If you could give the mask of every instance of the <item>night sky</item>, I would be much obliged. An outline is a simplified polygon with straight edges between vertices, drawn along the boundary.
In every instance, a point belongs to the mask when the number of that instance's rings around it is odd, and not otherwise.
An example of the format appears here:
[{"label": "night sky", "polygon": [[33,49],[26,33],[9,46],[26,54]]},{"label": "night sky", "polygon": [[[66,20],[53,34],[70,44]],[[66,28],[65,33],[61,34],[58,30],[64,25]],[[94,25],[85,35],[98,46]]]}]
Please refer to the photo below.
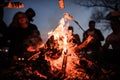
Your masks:
[{"label": "night sky", "polygon": [[[92,10],[93,9],[89,8],[82,7],[73,3],[73,2],[70,1],[72,0],[64,0],[65,8],[66,9],[61,10],[59,7],[58,0],[17,0],[24,3],[25,7],[20,9],[10,8],[12,9],[8,8],[5,8],[4,11],[4,20],[8,26],[12,20],[12,18],[16,12],[21,11],[25,12],[25,10],[29,8],[33,8],[36,13],[36,15],[33,19],[35,20],[32,23],[36,24],[40,32],[43,39],[43,40],[47,40],[48,34],[48,32],[52,30],[52,29],[56,27],[61,17],[62,19],[63,15],[63,14],[67,12],[68,13],[72,15],[75,20],[79,22],[79,23],[85,31],[88,27],[88,23],[90,19],[90,17]],[[82,37],[83,31],[72,21],[70,21],[70,26],[71,24],[74,28],[74,33],[80,34],[79,35],[82,41]],[[108,34],[108,31],[106,34],[104,31],[103,35]],[[12,1],[18,1],[16,0],[9,0]]]}]

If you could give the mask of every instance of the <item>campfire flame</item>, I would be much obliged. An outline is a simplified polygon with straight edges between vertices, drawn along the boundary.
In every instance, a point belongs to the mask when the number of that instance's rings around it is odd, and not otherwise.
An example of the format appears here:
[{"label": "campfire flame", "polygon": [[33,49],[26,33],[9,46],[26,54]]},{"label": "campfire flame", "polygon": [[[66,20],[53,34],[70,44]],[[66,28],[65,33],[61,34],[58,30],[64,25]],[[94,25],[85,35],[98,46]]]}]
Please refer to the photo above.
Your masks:
[{"label": "campfire flame", "polygon": [[[68,29],[69,24],[69,20],[72,20],[72,16],[71,16],[67,13],[65,13],[63,17],[60,19],[59,24],[55,29],[55,30],[52,31],[48,33],[49,39],[52,36],[54,36],[54,40],[57,41],[58,44],[56,48],[59,50],[62,50],[62,53],[58,59],[52,59],[48,56],[46,54],[45,58],[49,63],[50,61],[51,71],[54,74],[58,74],[53,72],[62,72],[66,78],[65,78],[66,80],[71,79],[79,78],[80,79],[82,74],[83,76],[84,74],[84,78],[86,75],[88,79],[88,76],[84,73],[80,71],[77,68],[76,70],[76,65],[80,65],[79,63],[80,59],[77,54],[73,51],[75,50],[72,50],[69,43],[67,42],[68,38],[67,33],[68,35],[67,27]],[[88,38],[81,46],[78,46],[78,50],[79,48],[80,50],[82,45],[82,48],[88,44],[91,40],[93,38],[89,37]]]},{"label": "campfire flame", "polygon": [[57,50],[58,49],[62,50],[61,49],[63,50],[62,53],[61,57],[59,59],[55,60],[53,60],[53,61],[47,58],[46,59],[50,61],[52,71],[53,70],[56,68],[60,70],[62,67],[62,63],[64,55],[64,51],[65,53],[67,49],[67,28],[69,25],[68,20],[65,18],[61,18],[59,22],[59,24],[54,31],[49,32],[48,34],[49,38],[52,36],[54,36],[54,40],[57,41],[57,42],[59,46],[57,46]]}]

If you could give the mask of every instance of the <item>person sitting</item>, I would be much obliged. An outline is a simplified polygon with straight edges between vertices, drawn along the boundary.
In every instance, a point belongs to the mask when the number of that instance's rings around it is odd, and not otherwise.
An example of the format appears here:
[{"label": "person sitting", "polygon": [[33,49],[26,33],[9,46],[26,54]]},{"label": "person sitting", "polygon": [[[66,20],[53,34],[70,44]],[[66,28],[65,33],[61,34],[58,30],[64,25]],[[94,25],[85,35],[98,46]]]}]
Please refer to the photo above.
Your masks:
[{"label": "person sitting", "polygon": [[14,16],[12,21],[8,28],[9,30],[9,35],[10,43],[10,47],[9,52],[10,58],[13,58],[13,60],[17,60],[20,56],[21,58],[24,52],[23,49],[23,41],[29,37],[27,36],[33,35],[31,34],[35,34],[40,35],[40,33],[36,25],[29,23],[29,22],[25,14],[23,13],[25,12],[17,12]]},{"label": "person sitting", "polygon": [[[116,63],[114,62],[118,63],[117,62],[120,58],[119,59],[120,55],[120,20],[114,20],[116,21],[111,21],[111,25],[112,33],[108,35],[103,46],[104,53],[109,54],[110,59],[111,61],[110,62]],[[110,48],[110,46],[111,46],[111,47]],[[110,58],[110,56],[111,56],[111,57]]]},{"label": "person sitting", "polygon": [[[90,21],[89,22],[89,29],[86,30],[83,34],[83,41],[84,41],[89,37],[87,36],[92,36],[93,38],[91,42],[85,47],[87,48],[84,48],[85,52],[88,54],[90,54],[89,57],[89,59],[91,55],[91,59],[91,60],[96,61],[98,58],[98,54],[101,47],[101,41],[105,40],[104,39],[104,37],[100,30],[95,28],[95,26],[96,22],[92,20]],[[92,53],[93,54],[91,54],[91,53]]]},{"label": "person sitting", "polygon": [[78,46],[79,45],[81,44],[80,38],[78,34],[74,34],[74,30],[72,26],[69,26],[68,29],[68,37],[67,35],[68,39],[68,43],[72,43]]}]

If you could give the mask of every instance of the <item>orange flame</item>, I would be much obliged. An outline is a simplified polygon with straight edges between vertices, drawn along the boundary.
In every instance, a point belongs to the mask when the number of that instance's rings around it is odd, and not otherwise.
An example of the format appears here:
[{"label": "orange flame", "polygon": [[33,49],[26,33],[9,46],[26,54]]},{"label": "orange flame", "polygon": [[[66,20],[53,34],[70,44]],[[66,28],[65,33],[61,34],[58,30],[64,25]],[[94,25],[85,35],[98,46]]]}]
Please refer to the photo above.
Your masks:
[{"label": "orange flame", "polygon": [[92,36],[88,36],[88,37],[82,44],[77,47],[78,50],[79,48],[79,50],[84,48],[92,41],[93,37]]},{"label": "orange flame", "polygon": [[73,18],[70,14],[66,13],[65,12],[64,17],[67,19],[72,20]]},{"label": "orange flame", "polygon": [[[79,65],[80,58],[78,57],[74,51],[74,50],[71,49],[71,44],[68,44],[68,38],[67,33],[68,35],[67,31],[68,33],[67,29],[69,25],[69,21],[67,21],[72,19],[72,16],[68,16],[70,15],[67,13],[63,16],[64,17],[60,19],[59,24],[54,31],[49,32],[48,34],[49,38],[50,36],[54,36],[54,40],[58,42],[57,43],[60,45],[56,48],[62,50],[62,54],[61,55],[58,59],[54,59],[54,60],[47,56],[45,56],[45,59],[50,62],[51,67],[51,71],[53,72],[57,71],[61,71],[63,67],[64,59],[66,59],[65,65],[66,64],[64,69],[63,69],[65,72],[66,80],[70,79],[68,78],[72,78],[76,79],[74,78],[78,77],[82,78],[79,76],[83,75],[87,76],[86,74],[76,69],[76,65]],[[83,48],[85,46],[91,41],[92,37],[89,37],[82,45]],[[81,46],[77,46],[80,48],[81,48]]]},{"label": "orange flame", "polygon": [[45,56],[46,60],[50,61],[51,69],[52,71],[57,70],[55,69],[61,70],[62,66],[63,56],[64,58],[64,52],[66,52],[67,48],[67,35],[66,37],[67,33],[66,34],[67,30],[66,27],[70,26],[69,25],[69,23],[66,23],[66,19],[65,18],[61,18],[59,22],[59,24],[54,31],[49,32],[48,34],[49,38],[53,35],[54,36],[54,40],[56,40],[59,45],[58,48],[58,49],[62,50],[61,49],[63,50],[62,53],[61,57],[59,59],[55,60],[51,60],[50,58],[46,57]]},{"label": "orange flame", "polygon": [[64,0],[59,0],[59,5],[60,9],[64,9],[65,8],[64,4]]}]

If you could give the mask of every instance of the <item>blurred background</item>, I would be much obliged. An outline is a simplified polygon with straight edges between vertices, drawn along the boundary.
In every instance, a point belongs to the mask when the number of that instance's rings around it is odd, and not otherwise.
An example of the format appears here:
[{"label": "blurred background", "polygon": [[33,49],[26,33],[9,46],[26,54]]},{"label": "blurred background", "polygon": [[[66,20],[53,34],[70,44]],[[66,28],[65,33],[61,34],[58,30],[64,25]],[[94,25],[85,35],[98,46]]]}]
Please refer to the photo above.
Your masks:
[{"label": "blurred background", "polygon": [[[5,3],[9,1],[14,2],[22,2],[24,4],[24,8],[5,8],[4,6],[4,16],[3,18],[6,24],[9,25],[12,20],[12,18],[16,12],[21,11],[25,12],[28,8],[32,8],[36,13],[36,15],[33,19],[35,20],[32,23],[36,24],[38,28],[41,33],[41,35],[44,41],[46,41],[47,40],[48,32],[55,28],[57,25],[61,17],[62,19],[63,15],[63,14],[67,12],[68,13],[73,16],[74,19],[79,23],[81,27],[85,30],[88,28],[88,24],[89,20],[95,20],[97,23],[96,27],[100,29],[104,35],[105,38],[110,32],[111,34],[111,30],[109,26],[109,20],[106,19],[106,15],[111,11],[116,10],[116,5],[119,5],[117,6],[118,10],[119,8],[120,1],[118,0],[98,0],[100,1],[96,0],[63,0],[64,2],[64,9],[60,9],[60,7],[59,0],[0,0]],[[82,40],[82,37],[83,31],[79,28],[77,24],[76,24],[72,21],[70,21],[70,25],[73,26],[75,31],[73,32],[79,34],[79,35]]]}]

